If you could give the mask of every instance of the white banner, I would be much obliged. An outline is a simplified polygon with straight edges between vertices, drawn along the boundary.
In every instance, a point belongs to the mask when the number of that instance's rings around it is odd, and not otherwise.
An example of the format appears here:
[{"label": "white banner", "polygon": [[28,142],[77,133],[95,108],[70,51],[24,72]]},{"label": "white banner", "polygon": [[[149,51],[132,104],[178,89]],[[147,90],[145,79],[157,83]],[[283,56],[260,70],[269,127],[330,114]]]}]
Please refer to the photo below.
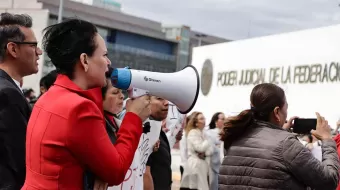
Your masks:
[{"label": "white banner", "polygon": [[168,130],[169,131],[165,134],[167,135],[170,147],[172,149],[176,142],[176,136],[181,129],[185,118],[185,115],[181,114],[173,103],[169,102],[169,106],[168,115],[166,119],[166,127]]},{"label": "white banner", "polygon": [[153,151],[153,148],[155,144],[159,139],[160,132],[161,128],[161,121],[149,120],[148,118],[143,124],[143,133],[140,139],[139,144],[137,149],[132,163],[126,175],[123,183],[117,186],[109,187],[109,190],[143,190],[143,175],[145,172],[147,162],[150,155]]}]

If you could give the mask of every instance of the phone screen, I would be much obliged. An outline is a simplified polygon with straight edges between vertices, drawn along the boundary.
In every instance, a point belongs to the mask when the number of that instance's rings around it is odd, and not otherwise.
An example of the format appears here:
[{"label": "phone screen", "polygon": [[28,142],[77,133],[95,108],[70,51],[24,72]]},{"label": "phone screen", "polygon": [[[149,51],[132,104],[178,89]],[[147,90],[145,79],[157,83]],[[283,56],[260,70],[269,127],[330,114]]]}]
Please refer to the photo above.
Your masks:
[{"label": "phone screen", "polygon": [[293,131],[294,133],[303,134],[309,134],[312,129],[316,130],[317,119],[306,119],[296,118],[298,119],[294,119]]}]

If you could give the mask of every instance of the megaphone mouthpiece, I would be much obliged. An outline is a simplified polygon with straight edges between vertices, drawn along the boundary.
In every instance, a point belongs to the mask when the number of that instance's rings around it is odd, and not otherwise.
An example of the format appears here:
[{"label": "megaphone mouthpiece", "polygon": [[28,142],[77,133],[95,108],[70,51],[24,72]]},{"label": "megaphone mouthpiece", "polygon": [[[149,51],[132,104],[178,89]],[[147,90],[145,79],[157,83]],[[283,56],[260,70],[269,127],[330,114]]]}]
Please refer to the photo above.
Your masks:
[{"label": "megaphone mouthpiece", "polygon": [[132,78],[130,69],[124,68],[122,69],[115,69],[112,71],[111,78],[112,85],[116,87],[117,88],[124,90],[128,90],[130,88],[131,80]]}]

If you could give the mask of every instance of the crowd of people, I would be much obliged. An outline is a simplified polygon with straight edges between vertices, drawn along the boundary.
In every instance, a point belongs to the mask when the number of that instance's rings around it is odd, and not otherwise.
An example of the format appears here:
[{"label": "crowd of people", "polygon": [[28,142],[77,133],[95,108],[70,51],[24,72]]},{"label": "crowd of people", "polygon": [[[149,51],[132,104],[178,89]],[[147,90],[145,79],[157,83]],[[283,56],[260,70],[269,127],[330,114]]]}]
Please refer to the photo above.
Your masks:
[{"label": "crowd of people", "polygon": [[[49,26],[44,30],[43,43],[43,50],[39,49],[37,40],[32,29],[32,20],[29,15],[2,13],[0,20],[0,86],[0,189],[11,190],[52,190],[56,189],[94,190],[119,189],[170,190],[172,185],[171,156],[171,149],[179,142],[182,160],[181,165],[181,190],[286,189],[319,189],[334,190],[338,187],[340,166],[337,145],[340,151],[340,135],[333,137],[327,120],[318,113],[316,129],[307,134],[301,135],[292,132],[294,117],[287,120],[288,104],[283,90],[274,84],[264,83],[254,87],[250,96],[250,108],[235,116],[228,117],[222,112],[215,113],[207,126],[203,110],[185,115],[178,112],[175,105],[161,97],[146,95],[131,99],[124,99],[124,92],[114,86],[108,74],[113,66],[107,56],[108,52],[104,40],[91,22],[78,19],[68,19],[60,23]],[[38,60],[44,50],[56,69],[42,78],[40,82],[40,94],[36,97],[32,89],[22,90],[24,77],[38,72]]]}]

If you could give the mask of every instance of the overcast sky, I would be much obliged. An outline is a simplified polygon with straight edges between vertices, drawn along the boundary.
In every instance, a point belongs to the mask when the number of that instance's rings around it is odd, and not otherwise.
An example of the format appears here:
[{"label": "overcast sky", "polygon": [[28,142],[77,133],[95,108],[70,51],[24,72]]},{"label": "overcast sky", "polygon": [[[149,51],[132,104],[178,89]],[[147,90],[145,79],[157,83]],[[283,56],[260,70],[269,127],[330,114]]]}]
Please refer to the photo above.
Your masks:
[{"label": "overcast sky", "polygon": [[134,15],[169,24],[182,24],[190,26],[193,29],[202,32],[215,35],[234,40],[280,33],[331,25],[340,23],[340,8],[339,6],[340,0],[116,0],[122,4],[123,11]]}]

